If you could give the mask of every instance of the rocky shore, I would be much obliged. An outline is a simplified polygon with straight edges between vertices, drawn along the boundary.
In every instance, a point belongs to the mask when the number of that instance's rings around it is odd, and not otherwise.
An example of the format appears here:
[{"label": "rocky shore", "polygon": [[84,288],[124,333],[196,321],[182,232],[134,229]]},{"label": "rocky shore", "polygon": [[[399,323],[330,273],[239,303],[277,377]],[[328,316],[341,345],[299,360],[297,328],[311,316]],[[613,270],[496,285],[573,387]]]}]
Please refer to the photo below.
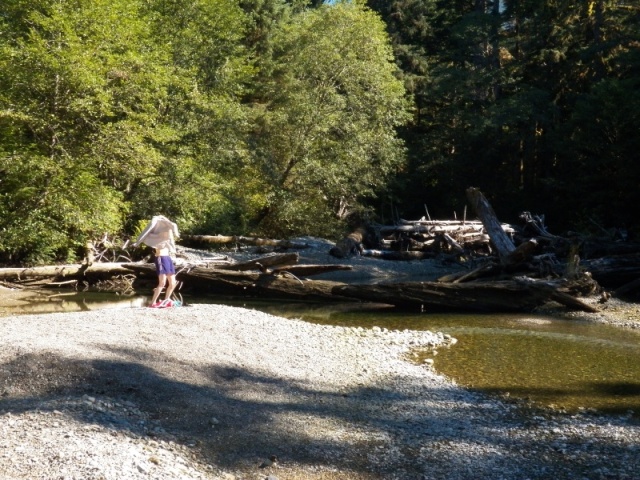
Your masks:
[{"label": "rocky shore", "polygon": [[[455,341],[437,332],[396,331],[320,326],[245,309],[218,305],[195,305],[183,308],[159,310],[140,308],[0,318],[0,479],[330,479],[634,479],[640,470],[640,426],[636,416],[603,416],[593,413],[567,414],[535,409],[470,392],[451,383],[428,366],[411,363],[406,356],[412,348],[442,347]],[[275,465],[261,465],[272,456],[278,457]]]}]

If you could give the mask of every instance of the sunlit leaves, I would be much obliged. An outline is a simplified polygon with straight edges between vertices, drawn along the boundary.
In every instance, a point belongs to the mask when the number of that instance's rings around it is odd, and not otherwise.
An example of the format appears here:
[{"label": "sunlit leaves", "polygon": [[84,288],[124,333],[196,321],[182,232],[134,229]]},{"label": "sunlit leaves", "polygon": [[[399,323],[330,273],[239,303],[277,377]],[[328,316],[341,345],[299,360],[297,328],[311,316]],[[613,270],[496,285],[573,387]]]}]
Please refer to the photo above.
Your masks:
[{"label": "sunlit leaves", "polygon": [[343,201],[356,208],[364,195],[371,195],[395,166],[402,161],[402,147],[395,137],[395,128],[407,120],[408,105],[402,84],[395,75],[396,69],[384,27],[375,15],[358,5],[345,3],[299,14],[275,34],[273,63],[269,70],[273,74],[263,80],[264,108],[255,111],[257,116],[255,136],[257,167],[269,184],[264,187],[269,191],[267,208],[271,213],[291,210],[291,203],[300,202],[308,209],[306,216],[332,210],[338,215],[335,205]]}]

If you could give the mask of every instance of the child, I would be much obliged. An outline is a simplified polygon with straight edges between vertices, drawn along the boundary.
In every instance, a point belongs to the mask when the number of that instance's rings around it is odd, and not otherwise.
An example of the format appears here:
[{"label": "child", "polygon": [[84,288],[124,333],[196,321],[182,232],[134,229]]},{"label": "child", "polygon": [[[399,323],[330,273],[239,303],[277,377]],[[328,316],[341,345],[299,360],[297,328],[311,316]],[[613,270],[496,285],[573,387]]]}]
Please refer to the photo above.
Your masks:
[{"label": "child", "polygon": [[[158,284],[154,291],[150,306],[152,308],[163,308],[175,306],[171,296],[176,286],[175,266],[172,259],[171,255],[176,253],[175,242],[175,238],[179,237],[177,225],[162,215],[158,215],[153,217],[151,222],[139,236],[133,246],[135,247],[143,243],[155,249],[155,264],[158,277]],[[161,293],[167,283],[168,283],[163,302],[159,300]]]}]

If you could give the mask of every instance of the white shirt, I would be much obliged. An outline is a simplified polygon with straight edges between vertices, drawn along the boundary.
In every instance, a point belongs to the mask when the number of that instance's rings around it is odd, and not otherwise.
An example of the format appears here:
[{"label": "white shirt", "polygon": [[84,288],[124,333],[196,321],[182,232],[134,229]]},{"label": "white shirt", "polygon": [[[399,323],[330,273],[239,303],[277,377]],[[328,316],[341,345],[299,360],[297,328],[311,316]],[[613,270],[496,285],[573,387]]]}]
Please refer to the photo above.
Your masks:
[{"label": "white shirt", "polygon": [[149,224],[139,236],[133,246],[143,243],[151,247],[156,249],[156,256],[167,255],[176,251],[174,238],[179,237],[178,226],[165,217],[161,215],[154,216]]}]

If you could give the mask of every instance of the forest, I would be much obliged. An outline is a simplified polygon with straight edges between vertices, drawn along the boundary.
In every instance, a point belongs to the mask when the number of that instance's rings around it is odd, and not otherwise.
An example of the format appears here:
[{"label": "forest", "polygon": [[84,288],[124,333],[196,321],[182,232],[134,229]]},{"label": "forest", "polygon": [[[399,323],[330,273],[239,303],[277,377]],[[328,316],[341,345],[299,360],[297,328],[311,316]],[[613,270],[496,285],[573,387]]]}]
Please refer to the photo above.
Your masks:
[{"label": "forest", "polygon": [[0,264],[7,265],[73,261],[82,256],[86,242],[109,235],[122,240],[135,235],[156,214],[168,215],[186,234],[261,235],[276,238],[309,235],[338,239],[356,225],[369,222],[392,223],[404,218],[452,218],[465,210],[465,189],[476,186],[485,193],[502,221],[514,221],[523,210],[545,215],[550,231],[623,231],[636,238],[640,233],[637,211],[640,200],[640,6],[637,1],[502,0],[335,0],[3,0],[0,5]]}]

